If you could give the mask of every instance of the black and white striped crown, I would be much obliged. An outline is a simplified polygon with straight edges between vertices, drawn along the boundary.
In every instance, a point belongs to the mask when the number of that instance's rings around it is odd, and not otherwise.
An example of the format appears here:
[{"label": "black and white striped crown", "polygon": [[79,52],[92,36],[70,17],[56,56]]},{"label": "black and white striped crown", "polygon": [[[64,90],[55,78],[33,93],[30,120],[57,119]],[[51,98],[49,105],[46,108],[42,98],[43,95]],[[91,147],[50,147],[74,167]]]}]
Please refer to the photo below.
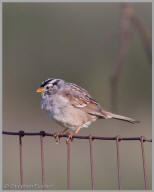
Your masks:
[{"label": "black and white striped crown", "polygon": [[50,83],[51,84],[54,86],[54,85],[58,85],[56,84],[61,80],[59,79],[54,78],[50,78],[42,82],[41,86],[39,87],[43,87]]}]

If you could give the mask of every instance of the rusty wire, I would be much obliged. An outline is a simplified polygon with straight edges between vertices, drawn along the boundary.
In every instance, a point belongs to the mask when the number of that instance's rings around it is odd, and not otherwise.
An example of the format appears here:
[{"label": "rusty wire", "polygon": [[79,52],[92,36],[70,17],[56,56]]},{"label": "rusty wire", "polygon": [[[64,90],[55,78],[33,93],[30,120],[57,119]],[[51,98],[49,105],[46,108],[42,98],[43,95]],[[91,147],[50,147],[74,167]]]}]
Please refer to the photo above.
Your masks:
[{"label": "rusty wire", "polygon": [[22,156],[23,158],[22,147],[22,137],[24,136],[24,132],[22,131],[20,131],[19,140],[19,148],[20,162],[20,181],[21,189],[23,189],[23,159]]},{"label": "rusty wire", "polygon": [[89,142],[90,152],[90,161],[91,175],[91,189],[94,190],[94,169],[93,156],[93,151],[92,144],[93,138],[90,134],[89,138]]},{"label": "rusty wire", "polygon": [[[26,132],[22,131],[16,132],[11,132],[3,131],[2,133],[6,135],[18,135],[22,134],[19,132],[23,132],[25,136],[35,136],[42,135],[42,131],[40,132]],[[113,137],[107,137],[93,136],[93,138],[92,136],[93,140],[116,140],[117,138],[117,136]],[[128,140],[126,141],[133,140],[140,141],[140,137],[120,137],[120,140]],[[73,136],[72,138],[81,139],[85,139],[89,140],[89,136],[81,136],[75,135],[77,136]],[[44,136],[48,136],[55,137],[55,134],[47,133],[43,131],[44,135]],[[144,137],[144,140],[142,141],[151,142],[152,142],[152,139],[148,139]],[[68,137],[68,135],[67,134],[63,134],[58,136],[60,137],[58,138],[64,137]]]},{"label": "rusty wire", "polygon": [[67,189],[70,190],[70,142],[65,143],[67,144]]},{"label": "rusty wire", "polygon": [[144,136],[141,136],[140,139],[141,144],[142,156],[143,164],[144,178],[145,189],[148,190],[148,186],[147,175],[146,171],[145,160],[144,147]]},{"label": "rusty wire", "polygon": [[[119,142],[123,140],[124,141],[140,141],[141,145],[142,157],[143,165],[144,181],[146,191],[148,188],[148,184],[146,168],[145,160],[144,147],[144,142],[152,142],[152,139],[148,139],[143,136],[137,137],[123,137],[119,136],[111,137],[103,137],[93,136],[89,135],[91,136],[73,136],[73,138],[78,139],[85,139],[89,140],[90,156],[91,179],[91,189],[94,190],[94,165],[93,154],[93,150],[92,146],[93,140],[105,140],[109,141],[110,140],[114,140],[116,141],[117,159],[118,180],[118,185],[119,189],[123,189],[122,188],[120,177],[120,159]],[[43,188],[41,189],[45,189],[45,172],[44,153],[44,138],[45,136],[49,136],[54,137],[54,134],[47,133],[43,131],[37,132],[26,132],[22,131],[16,132],[9,132],[3,131],[2,133],[6,135],[14,135],[19,136],[19,146],[20,166],[20,181],[21,189],[23,189],[23,159],[22,144],[22,140],[23,136],[40,136],[41,152],[41,167],[42,173],[41,171],[42,177],[42,184]],[[67,144],[67,189],[70,190],[70,177],[71,179],[70,172],[70,144],[71,146],[70,142],[65,143]],[[64,137],[68,137],[68,135],[67,134],[63,134],[58,136],[60,137],[58,138]]]},{"label": "rusty wire", "polygon": [[118,136],[116,137],[116,141],[117,155],[117,162],[118,176],[118,186],[120,190],[122,189],[120,177],[120,157],[119,146],[120,136]]},{"label": "rusty wire", "polygon": [[42,134],[40,136],[41,152],[41,166],[42,180],[42,189],[45,190],[45,174],[44,159],[44,133],[42,130]]}]

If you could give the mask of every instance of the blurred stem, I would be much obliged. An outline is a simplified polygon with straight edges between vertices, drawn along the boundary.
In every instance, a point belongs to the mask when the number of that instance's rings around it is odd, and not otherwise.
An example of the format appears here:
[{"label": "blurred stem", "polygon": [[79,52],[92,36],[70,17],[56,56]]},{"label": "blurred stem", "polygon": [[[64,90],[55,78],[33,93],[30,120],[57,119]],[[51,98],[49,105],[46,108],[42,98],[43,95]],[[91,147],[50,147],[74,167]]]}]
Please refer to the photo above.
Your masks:
[{"label": "blurred stem", "polygon": [[145,49],[145,51],[149,60],[149,62],[152,66],[152,39],[150,34],[148,30],[145,26],[140,18],[133,12],[133,13],[130,19],[131,19],[132,22],[136,27],[137,28],[142,40],[143,40],[144,45]]},{"label": "blurred stem", "polygon": [[129,44],[130,36],[131,22],[136,26],[141,37],[144,43],[145,49],[145,51],[149,60],[150,64],[152,64],[152,45],[151,36],[148,31],[147,29],[141,20],[136,14],[133,9],[130,5],[129,3],[122,3],[122,8],[121,27],[121,31],[120,50],[119,57],[117,62],[114,67],[112,72],[110,81],[111,85],[111,101],[112,111],[117,111],[117,89],[120,78],[121,72],[126,59],[127,54],[128,56]]},{"label": "blurred stem", "polygon": [[130,28],[129,15],[130,8],[128,4],[127,3],[123,3],[125,4],[122,4],[122,10],[121,27],[121,34],[120,47],[120,51],[118,61],[115,66],[112,72],[111,77],[111,99],[112,111],[117,111],[117,88],[120,77],[120,76],[125,59],[127,54],[128,54],[128,50],[129,34]]}]

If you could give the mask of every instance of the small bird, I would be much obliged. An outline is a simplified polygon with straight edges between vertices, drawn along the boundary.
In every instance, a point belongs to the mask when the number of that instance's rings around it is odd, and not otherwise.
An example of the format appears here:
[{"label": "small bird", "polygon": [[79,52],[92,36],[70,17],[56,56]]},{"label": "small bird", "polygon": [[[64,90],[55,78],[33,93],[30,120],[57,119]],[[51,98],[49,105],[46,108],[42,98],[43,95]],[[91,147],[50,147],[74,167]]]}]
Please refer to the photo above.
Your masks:
[{"label": "small bird", "polygon": [[[41,93],[42,98],[41,101],[41,108],[47,112],[50,117],[65,128],[62,132],[56,132],[55,134],[55,138],[58,138],[59,135],[64,133],[67,132],[69,133],[66,141],[68,142],[72,141],[72,136],[77,135],[81,128],[87,128],[90,124],[98,119],[116,119],[129,122],[132,123],[138,123],[139,121],[134,120],[134,119],[119,115],[115,114],[114,114],[103,109],[99,103],[91,97],[89,93],[84,89],[73,83],[69,83],[61,79],[51,78],[42,82],[41,86],[37,90],[38,93]],[[67,131],[72,130],[71,133]]]}]

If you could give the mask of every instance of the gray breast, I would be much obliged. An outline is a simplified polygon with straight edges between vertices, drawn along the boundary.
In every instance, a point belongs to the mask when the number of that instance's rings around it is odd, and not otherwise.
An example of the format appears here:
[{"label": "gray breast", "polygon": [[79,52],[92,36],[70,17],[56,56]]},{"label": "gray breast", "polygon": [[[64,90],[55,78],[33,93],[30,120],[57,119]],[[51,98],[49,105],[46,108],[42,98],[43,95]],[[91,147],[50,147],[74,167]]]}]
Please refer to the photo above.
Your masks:
[{"label": "gray breast", "polygon": [[64,97],[59,95],[55,95],[51,97],[50,96],[42,97],[41,104],[41,108],[46,111],[47,111],[50,116],[52,117],[56,115],[60,115],[62,113],[62,109],[67,105],[68,101],[69,100]]},{"label": "gray breast", "polygon": [[53,105],[53,99],[49,98],[42,98],[41,101],[41,108],[46,111],[52,111]]}]

